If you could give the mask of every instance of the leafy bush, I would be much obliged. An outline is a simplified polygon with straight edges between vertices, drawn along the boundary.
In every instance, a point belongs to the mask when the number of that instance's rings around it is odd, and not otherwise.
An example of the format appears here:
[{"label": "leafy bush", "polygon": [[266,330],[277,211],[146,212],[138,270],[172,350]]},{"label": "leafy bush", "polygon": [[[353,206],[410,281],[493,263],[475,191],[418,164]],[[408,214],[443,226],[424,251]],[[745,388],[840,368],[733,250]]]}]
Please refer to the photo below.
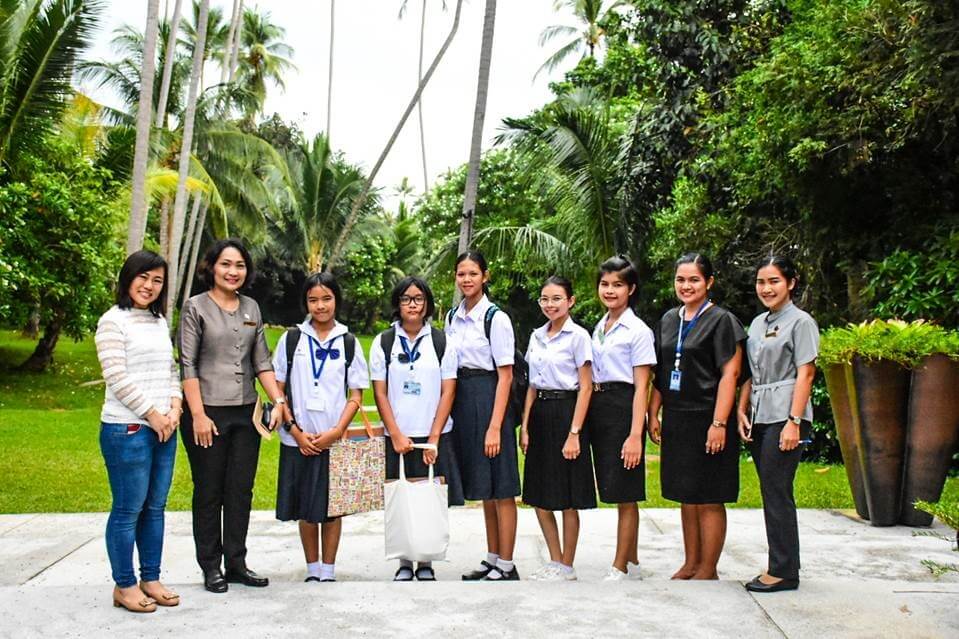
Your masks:
[{"label": "leafy bush", "polygon": [[920,320],[909,322],[898,320],[875,320],[858,324],[831,328],[821,334],[819,360],[820,366],[850,362],[855,355],[870,361],[883,360],[895,361],[905,366],[912,367],[925,357],[934,354],[943,354],[959,359],[959,334],[937,325]]}]

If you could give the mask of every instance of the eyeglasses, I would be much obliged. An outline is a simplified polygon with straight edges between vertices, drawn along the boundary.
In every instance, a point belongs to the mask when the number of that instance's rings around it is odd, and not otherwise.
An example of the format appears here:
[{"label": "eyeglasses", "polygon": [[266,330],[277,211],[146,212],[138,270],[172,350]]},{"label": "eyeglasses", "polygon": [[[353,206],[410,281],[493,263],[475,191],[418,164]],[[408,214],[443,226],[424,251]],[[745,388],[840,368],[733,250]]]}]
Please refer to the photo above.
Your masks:
[{"label": "eyeglasses", "polygon": [[569,298],[559,296],[547,297],[544,296],[537,299],[540,306],[545,306],[550,303],[555,305],[560,304]]},{"label": "eyeglasses", "polygon": [[404,306],[415,305],[421,305],[425,304],[426,300],[425,296],[413,296],[403,295],[399,297],[399,304]]}]

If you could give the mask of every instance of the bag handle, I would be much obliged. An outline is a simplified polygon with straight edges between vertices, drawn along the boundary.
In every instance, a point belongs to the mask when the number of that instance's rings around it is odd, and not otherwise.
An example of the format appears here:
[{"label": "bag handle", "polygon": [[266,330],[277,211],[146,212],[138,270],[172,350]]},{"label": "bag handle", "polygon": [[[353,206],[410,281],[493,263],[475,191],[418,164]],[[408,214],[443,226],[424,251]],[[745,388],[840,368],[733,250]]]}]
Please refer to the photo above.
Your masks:
[{"label": "bag handle", "polygon": [[[359,401],[350,399],[346,404],[353,403],[357,405],[359,413],[364,424],[365,430],[368,438],[373,439],[374,435],[372,429],[372,425],[362,405]],[[346,441],[348,437],[349,426],[344,431],[341,440]]]},{"label": "bag handle", "polygon": [[[405,454],[401,452],[399,463],[399,481],[406,481],[405,466],[403,459]],[[434,444],[425,443],[423,444],[414,444],[411,446],[415,449],[431,450],[436,451],[438,447]],[[428,477],[429,484],[432,484],[434,480],[434,468],[435,464],[429,464]]]}]

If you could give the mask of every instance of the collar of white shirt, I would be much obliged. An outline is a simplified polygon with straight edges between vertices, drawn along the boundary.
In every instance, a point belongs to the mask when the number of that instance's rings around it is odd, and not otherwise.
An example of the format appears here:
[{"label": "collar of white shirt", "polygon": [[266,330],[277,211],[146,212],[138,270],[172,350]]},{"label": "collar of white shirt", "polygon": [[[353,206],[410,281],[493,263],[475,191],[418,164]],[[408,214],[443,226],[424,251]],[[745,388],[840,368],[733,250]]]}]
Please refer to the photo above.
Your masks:
[{"label": "collar of white shirt", "polygon": [[766,322],[776,321],[782,317],[787,314],[794,308],[795,308],[794,303],[789,299],[782,308],[775,312],[771,311],[768,312],[766,318]]},{"label": "collar of white shirt", "polygon": [[[334,321],[334,326],[324,341],[327,343],[331,342],[335,338],[345,334],[348,332],[348,327],[335,320]],[[321,341],[309,317],[304,322],[299,325],[301,332],[312,337],[318,341]]]},{"label": "collar of white shirt", "polygon": [[465,310],[466,304],[465,299],[461,302],[456,311],[456,316],[465,319],[475,322],[484,320],[486,311],[492,304],[488,297],[484,294],[476,305],[468,312]]},{"label": "collar of white shirt", "polygon": [[547,335],[551,322],[548,322],[539,328],[535,329],[534,334],[539,342],[543,343],[558,338],[563,333],[572,332],[576,326],[571,317],[567,316],[566,320],[560,330],[555,334],[551,336]]},{"label": "collar of white shirt", "polygon": [[[607,336],[614,332],[618,326],[622,325],[628,329],[632,329],[636,327],[638,322],[638,318],[631,308],[627,307],[617,320],[614,323],[610,330],[605,333]],[[606,313],[597,325],[597,331],[601,331],[608,320],[610,314]]]},{"label": "collar of white shirt", "polygon": [[420,330],[414,336],[410,336],[403,328],[400,321],[396,319],[393,323],[397,336],[404,336],[410,341],[414,341],[420,337],[431,332],[431,324],[428,322],[424,323]]}]

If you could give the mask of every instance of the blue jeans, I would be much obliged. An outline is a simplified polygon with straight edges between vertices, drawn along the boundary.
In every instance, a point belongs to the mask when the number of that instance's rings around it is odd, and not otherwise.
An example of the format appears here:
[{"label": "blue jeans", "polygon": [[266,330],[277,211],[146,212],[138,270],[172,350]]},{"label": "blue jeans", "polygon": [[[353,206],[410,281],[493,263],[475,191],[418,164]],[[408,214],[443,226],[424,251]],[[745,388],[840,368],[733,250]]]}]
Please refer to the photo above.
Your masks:
[{"label": "blue jeans", "polygon": [[106,528],[106,544],[114,581],[121,588],[135,585],[137,581],[133,566],[133,549],[136,544],[140,562],[140,577],[143,582],[159,580],[164,530],[164,511],[173,473],[177,439],[173,437],[161,444],[157,435],[149,426],[141,425],[137,431],[128,434],[128,424],[101,423],[100,445],[107,469],[113,501]]}]

